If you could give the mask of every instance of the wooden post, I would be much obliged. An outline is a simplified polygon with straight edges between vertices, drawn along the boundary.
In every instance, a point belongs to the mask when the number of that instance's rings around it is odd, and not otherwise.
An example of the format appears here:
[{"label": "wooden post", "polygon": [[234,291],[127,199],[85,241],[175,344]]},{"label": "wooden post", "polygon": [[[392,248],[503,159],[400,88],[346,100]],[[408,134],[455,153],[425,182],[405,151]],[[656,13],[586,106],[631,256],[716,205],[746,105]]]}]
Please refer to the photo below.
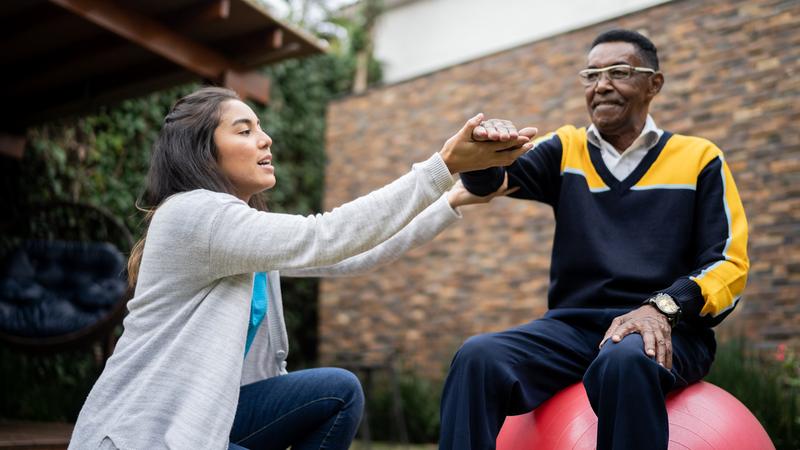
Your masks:
[{"label": "wooden post", "polygon": [[22,159],[24,152],[26,141],[25,135],[16,135],[0,132],[0,154],[9,157],[17,159]]}]

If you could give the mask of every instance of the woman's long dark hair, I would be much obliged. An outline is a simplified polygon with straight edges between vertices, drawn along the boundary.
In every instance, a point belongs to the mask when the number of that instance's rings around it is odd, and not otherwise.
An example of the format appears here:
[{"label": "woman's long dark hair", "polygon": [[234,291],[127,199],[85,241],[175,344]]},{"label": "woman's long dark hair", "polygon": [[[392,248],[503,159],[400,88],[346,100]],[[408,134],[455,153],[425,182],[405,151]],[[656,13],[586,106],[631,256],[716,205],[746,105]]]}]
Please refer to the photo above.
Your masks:
[{"label": "woman's long dark hair", "polygon": [[[200,189],[234,194],[233,185],[221,171],[217,163],[218,150],[214,141],[214,133],[220,121],[222,103],[229,100],[240,100],[235,92],[226,88],[214,87],[203,87],[177,101],[165,118],[162,127],[153,148],[144,191],[137,207],[147,213],[145,221],[148,225],[157,207],[170,196],[177,193]],[[134,246],[128,261],[129,284],[134,287],[137,279],[147,232]],[[262,210],[266,209],[263,200],[260,196],[253,196],[250,202],[252,207]]]}]

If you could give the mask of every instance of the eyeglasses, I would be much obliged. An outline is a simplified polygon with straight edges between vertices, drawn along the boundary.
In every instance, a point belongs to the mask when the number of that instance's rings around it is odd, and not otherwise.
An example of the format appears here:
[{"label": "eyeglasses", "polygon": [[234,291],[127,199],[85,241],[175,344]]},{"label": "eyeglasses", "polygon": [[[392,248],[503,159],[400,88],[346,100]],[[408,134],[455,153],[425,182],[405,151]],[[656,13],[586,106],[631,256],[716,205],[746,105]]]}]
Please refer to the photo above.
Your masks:
[{"label": "eyeglasses", "polygon": [[592,68],[581,70],[578,74],[581,81],[584,86],[591,86],[598,82],[602,76],[605,72],[610,80],[627,80],[633,77],[634,74],[638,72],[642,72],[650,74],[654,74],[657,72],[653,69],[644,67],[636,67],[624,64],[614,65],[602,68]]}]

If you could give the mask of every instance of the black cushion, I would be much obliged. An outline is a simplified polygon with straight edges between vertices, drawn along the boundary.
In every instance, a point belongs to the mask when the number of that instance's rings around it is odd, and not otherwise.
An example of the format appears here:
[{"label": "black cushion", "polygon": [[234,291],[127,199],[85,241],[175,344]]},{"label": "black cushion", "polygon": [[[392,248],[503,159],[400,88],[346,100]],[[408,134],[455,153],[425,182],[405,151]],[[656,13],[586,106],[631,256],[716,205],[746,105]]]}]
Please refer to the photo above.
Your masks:
[{"label": "black cushion", "polygon": [[101,242],[55,241],[26,241],[10,255],[0,276],[0,330],[13,335],[32,337],[54,336],[75,331],[92,324],[106,315],[111,308],[124,297],[126,286],[125,258],[112,244]]}]

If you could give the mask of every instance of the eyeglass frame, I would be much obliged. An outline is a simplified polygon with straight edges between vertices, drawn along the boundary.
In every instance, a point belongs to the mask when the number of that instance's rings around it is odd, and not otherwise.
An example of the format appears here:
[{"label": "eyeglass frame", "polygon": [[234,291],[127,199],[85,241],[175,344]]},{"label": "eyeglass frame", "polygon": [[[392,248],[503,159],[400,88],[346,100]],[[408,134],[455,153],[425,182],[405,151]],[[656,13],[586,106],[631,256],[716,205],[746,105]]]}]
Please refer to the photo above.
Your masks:
[{"label": "eyeglass frame", "polygon": [[[635,73],[648,73],[652,76],[660,71],[646,67],[639,67],[628,64],[617,64],[601,68],[587,68],[578,72],[579,78],[582,84],[586,87],[594,85],[602,79],[602,74],[605,73],[609,81],[619,81],[631,79]],[[625,78],[613,79],[607,72],[614,69],[622,68],[622,67],[631,69],[633,71],[629,77]],[[596,73],[601,75],[597,80],[591,81],[584,77],[584,74],[589,74],[591,73]]]}]

